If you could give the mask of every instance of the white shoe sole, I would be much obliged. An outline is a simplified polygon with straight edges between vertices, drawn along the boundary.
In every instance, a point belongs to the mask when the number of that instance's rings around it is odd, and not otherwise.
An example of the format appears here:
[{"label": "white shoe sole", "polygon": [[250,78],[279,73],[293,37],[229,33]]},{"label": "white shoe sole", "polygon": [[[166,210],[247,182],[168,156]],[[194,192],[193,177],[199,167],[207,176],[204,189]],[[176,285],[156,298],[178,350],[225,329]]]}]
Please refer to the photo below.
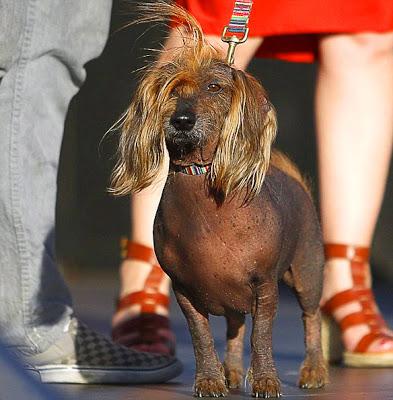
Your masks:
[{"label": "white shoe sole", "polygon": [[126,367],[123,368],[119,367],[82,367],[75,365],[47,365],[36,367],[30,371],[36,374],[38,372],[42,383],[64,383],[87,384],[132,384],[155,383],[162,383],[179,376],[183,369],[181,362],[176,359],[174,362],[164,367],[148,369],[142,369]]}]

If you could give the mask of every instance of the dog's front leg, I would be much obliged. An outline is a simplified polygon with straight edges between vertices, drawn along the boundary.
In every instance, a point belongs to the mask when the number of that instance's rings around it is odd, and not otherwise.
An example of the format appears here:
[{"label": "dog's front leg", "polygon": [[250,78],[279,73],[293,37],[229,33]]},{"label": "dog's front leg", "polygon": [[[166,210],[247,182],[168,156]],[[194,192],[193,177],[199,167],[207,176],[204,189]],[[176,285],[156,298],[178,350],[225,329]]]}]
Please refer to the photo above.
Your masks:
[{"label": "dog's front leg", "polygon": [[198,309],[185,295],[175,288],[174,291],[178,302],[186,318],[189,328],[191,334],[196,362],[196,371],[194,387],[194,395],[198,397],[214,397],[225,396],[228,392],[225,381],[224,371],[214,348],[214,341],[210,329],[208,319],[208,313],[204,310]]},{"label": "dog's front leg", "polygon": [[251,340],[251,347],[252,351],[251,358],[251,366],[248,375],[248,379],[252,387],[252,395],[255,397],[269,398],[267,397],[280,397],[281,393],[280,385],[272,355],[272,334],[273,320],[276,313],[278,300],[278,287],[276,278],[271,278],[255,288],[255,307],[253,311],[253,322]]}]

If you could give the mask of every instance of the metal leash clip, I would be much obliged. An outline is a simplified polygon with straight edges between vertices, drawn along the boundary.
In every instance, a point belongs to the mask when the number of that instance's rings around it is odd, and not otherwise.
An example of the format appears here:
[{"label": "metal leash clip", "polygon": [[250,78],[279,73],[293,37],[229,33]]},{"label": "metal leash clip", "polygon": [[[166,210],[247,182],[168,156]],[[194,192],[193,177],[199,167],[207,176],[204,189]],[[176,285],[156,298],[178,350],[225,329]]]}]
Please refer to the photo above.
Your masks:
[{"label": "metal leash clip", "polygon": [[221,39],[224,42],[228,43],[229,48],[228,46],[227,56],[226,60],[229,65],[232,65],[234,62],[234,56],[235,50],[237,45],[243,43],[247,40],[248,36],[249,28],[245,28],[242,38],[234,35],[228,35],[227,37],[228,26],[225,26],[222,34]]}]

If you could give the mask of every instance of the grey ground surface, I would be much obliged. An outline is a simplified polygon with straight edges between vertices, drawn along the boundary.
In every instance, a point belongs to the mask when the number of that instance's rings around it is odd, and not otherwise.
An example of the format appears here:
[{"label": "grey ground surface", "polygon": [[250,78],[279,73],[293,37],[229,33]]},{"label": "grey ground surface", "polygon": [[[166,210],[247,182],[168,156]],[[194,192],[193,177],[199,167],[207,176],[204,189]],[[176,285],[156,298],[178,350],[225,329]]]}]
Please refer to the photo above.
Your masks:
[{"label": "grey ground surface", "polygon": [[[274,331],[274,356],[282,383],[283,399],[331,399],[382,400],[393,399],[393,369],[352,369],[336,367],[331,368],[331,382],[325,389],[307,391],[296,388],[298,371],[303,355],[303,332],[299,308],[293,294],[284,285],[280,289],[280,305]],[[194,357],[189,334],[183,316],[174,299],[172,299],[172,323],[177,336],[177,348],[178,356],[184,364],[184,373],[169,384],[144,386],[114,386],[50,385],[64,392],[70,399],[93,400],[166,399],[170,400],[192,399],[192,389],[194,369]],[[74,297],[76,312],[81,319],[100,332],[109,335],[110,323],[117,287],[115,279],[116,270],[112,276],[90,273],[90,277],[76,275],[69,278]],[[391,326],[393,321],[392,287],[377,284],[377,298]],[[216,340],[216,347],[222,356],[224,348],[225,326],[222,318],[212,317],[211,322]],[[246,386],[244,389],[232,392],[228,399],[250,398],[249,390]],[[245,368],[249,360],[249,348],[248,341],[250,330],[249,323],[246,337]]]}]

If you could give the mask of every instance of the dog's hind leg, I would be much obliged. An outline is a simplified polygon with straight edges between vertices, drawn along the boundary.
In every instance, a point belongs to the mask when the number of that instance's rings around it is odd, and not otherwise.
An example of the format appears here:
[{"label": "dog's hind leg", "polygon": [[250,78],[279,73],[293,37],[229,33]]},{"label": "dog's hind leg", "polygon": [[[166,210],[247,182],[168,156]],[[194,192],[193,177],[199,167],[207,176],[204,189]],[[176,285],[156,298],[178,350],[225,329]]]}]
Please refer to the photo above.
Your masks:
[{"label": "dog's hind leg", "polygon": [[296,263],[291,267],[293,280],[294,289],[298,300],[303,312],[302,316],[303,320],[305,336],[306,357],[300,369],[299,386],[303,388],[319,388],[324,386],[328,381],[328,369],[322,353],[321,340],[321,315],[319,305],[321,294],[321,285],[323,277],[323,270],[321,262],[323,266],[323,258],[317,257],[311,260],[309,255],[314,253],[307,251],[308,256],[303,259],[301,263]]},{"label": "dog's hind leg", "polygon": [[241,386],[243,378],[243,351],[245,327],[245,316],[241,314],[228,316],[226,317],[227,323],[227,345],[224,364],[224,368],[228,388],[238,388]]},{"label": "dog's hind leg", "polygon": [[228,391],[226,385],[224,371],[223,367],[214,348],[214,342],[209,325],[208,317],[208,313],[200,309],[195,305],[180,291],[174,286],[174,291],[178,302],[186,318],[192,338],[196,363],[196,371],[194,387],[194,395],[197,397],[215,397],[226,396]]},{"label": "dog's hind leg", "polygon": [[278,289],[277,276],[266,277],[266,279],[261,284],[254,288],[256,298],[255,307],[253,311],[253,323],[251,339],[251,365],[247,376],[252,388],[252,395],[255,397],[260,397],[264,398],[281,396],[280,382],[276,370],[272,354],[272,334],[273,320],[276,313],[278,301]]},{"label": "dog's hind leg", "polygon": [[303,311],[303,321],[305,333],[306,357],[300,369],[299,382],[299,387],[310,389],[323,387],[328,381],[328,369],[322,353],[320,333],[321,319],[320,310],[319,309],[312,311]]}]

